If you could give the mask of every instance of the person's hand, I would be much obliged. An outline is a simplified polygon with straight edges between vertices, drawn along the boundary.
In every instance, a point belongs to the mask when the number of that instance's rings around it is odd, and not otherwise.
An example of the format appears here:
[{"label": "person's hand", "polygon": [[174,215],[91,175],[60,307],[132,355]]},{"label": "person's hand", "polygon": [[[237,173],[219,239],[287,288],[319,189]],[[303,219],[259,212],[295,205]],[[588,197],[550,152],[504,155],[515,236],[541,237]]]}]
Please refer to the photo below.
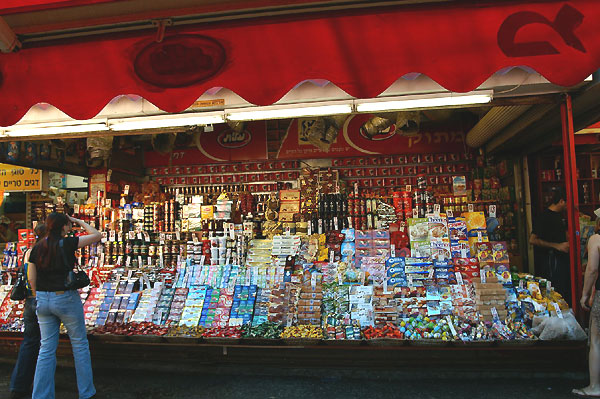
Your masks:
[{"label": "person's hand", "polygon": [[561,242],[563,243],[559,243],[555,244],[555,249],[561,252],[568,253],[569,251],[569,243],[567,242]]},{"label": "person's hand", "polygon": [[67,216],[71,222],[71,223],[79,225],[80,224],[80,220],[67,215]]},{"label": "person's hand", "polygon": [[589,312],[592,304],[591,303],[590,296],[586,294],[582,295],[580,303],[580,304],[583,309]]}]

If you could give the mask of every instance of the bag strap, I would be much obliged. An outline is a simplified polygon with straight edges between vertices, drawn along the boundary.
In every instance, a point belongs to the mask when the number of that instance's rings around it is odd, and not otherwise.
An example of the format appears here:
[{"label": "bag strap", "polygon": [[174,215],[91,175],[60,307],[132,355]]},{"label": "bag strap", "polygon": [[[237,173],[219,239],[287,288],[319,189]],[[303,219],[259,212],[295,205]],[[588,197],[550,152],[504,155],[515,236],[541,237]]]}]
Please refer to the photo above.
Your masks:
[{"label": "bag strap", "polygon": [[64,241],[62,238],[59,242],[59,246],[61,253],[64,265],[67,270],[71,270],[74,268],[78,268],[76,269],[82,270],[80,266],[76,263],[72,266],[74,267],[70,267],[67,261],[64,249]]}]

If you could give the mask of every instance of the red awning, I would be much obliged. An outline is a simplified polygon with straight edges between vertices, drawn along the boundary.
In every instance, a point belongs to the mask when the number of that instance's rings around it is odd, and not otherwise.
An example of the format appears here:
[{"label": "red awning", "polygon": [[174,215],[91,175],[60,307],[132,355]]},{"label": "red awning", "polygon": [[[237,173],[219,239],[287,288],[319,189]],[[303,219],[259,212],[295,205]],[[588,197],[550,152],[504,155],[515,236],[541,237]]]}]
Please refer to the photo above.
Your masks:
[{"label": "red awning", "polygon": [[500,69],[511,66],[529,66],[556,85],[575,86],[600,67],[600,9],[597,0],[548,1],[530,1],[519,4],[496,4],[488,6],[453,5],[449,6],[353,10],[333,15],[322,14],[209,24],[167,30],[167,35],[162,43],[155,43],[155,32],[99,39],[92,41],[53,44],[0,55],[0,125],[15,124],[35,103],[48,102],[76,119],[92,119],[114,96],[136,93],[167,112],[178,112],[187,108],[205,91],[214,87],[226,87],[252,103],[263,105],[274,103],[298,83],[308,79],[327,79],[352,95],[363,99],[376,96],[406,73],[419,72],[425,74],[449,90],[459,92],[471,91]]}]

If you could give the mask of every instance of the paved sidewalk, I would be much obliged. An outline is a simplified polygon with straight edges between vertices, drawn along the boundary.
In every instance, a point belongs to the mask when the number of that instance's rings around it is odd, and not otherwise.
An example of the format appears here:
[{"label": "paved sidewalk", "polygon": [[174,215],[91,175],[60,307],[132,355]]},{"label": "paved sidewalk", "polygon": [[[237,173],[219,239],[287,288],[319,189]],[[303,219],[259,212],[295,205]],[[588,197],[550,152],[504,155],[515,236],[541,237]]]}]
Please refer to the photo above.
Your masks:
[{"label": "paved sidewalk", "polygon": [[[267,399],[358,398],[396,398],[427,399],[448,398],[455,399],[466,398],[498,399],[517,398],[548,399],[569,397],[571,388],[583,386],[586,382],[583,375],[577,374],[559,378],[546,377],[529,379],[498,378],[468,379],[438,379],[433,376],[421,379],[378,378],[376,371],[369,378],[331,377],[325,375],[318,377],[269,376],[261,377],[244,375],[184,374],[99,369],[95,371],[95,380],[99,399],[190,399],[194,398],[227,399],[244,399],[263,398]],[[59,367],[57,371],[56,399],[77,399],[77,392],[74,369]],[[12,368],[11,364],[0,364],[0,398],[7,397],[9,378]]]}]

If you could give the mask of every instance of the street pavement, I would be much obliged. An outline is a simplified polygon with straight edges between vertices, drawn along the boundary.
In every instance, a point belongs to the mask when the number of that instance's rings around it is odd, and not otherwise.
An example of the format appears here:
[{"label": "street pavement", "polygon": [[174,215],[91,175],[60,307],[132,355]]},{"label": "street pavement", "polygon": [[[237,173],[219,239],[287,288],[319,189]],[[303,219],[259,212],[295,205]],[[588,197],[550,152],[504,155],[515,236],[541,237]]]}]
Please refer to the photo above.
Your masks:
[{"label": "street pavement", "polygon": [[[267,399],[358,398],[396,398],[425,399],[449,398],[453,399],[470,398],[500,399],[515,398],[549,399],[571,397],[570,390],[574,387],[581,387],[587,383],[585,375],[581,373],[554,375],[540,373],[516,374],[505,373],[495,378],[488,375],[479,378],[472,372],[466,373],[463,379],[457,371],[454,376],[443,374],[441,379],[434,372],[424,372],[422,377],[415,375],[396,375],[375,370],[364,370],[360,373],[345,373],[338,370],[325,371],[308,376],[301,372],[296,375],[257,375],[261,370],[255,370],[251,373],[239,373],[236,369],[221,368],[218,374],[211,372],[197,372],[180,373],[139,370],[134,371],[120,367],[116,369],[94,369],[94,376],[99,399],[194,399],[199,398],[222,399],[244,399],[263,398]],[[58,367],[56,375],[56,399],[74,399],[78,398],[74,368]],[[0,398],[8,398],[8,388],[12,364],[0,362]]]}]

